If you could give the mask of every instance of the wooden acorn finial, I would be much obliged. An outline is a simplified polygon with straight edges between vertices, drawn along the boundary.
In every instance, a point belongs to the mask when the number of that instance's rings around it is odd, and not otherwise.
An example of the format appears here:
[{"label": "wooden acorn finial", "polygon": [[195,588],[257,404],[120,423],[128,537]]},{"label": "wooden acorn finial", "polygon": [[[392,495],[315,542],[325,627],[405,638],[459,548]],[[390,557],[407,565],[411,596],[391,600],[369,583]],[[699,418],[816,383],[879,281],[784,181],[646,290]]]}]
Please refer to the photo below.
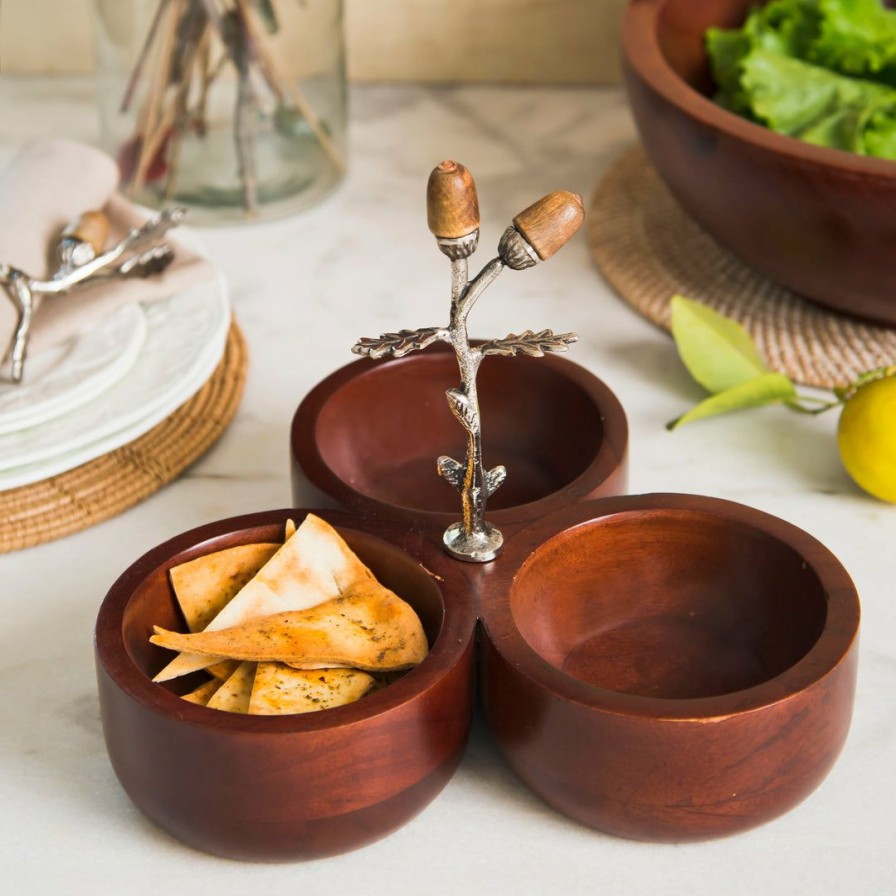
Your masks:
[{"label": "wooden acorn finial", "polygon": [[468,170],[458,162],[447,160],[435,167],[429,177],[427,188],[427,215],[429,228],[436,237],[442,239],[459,239],[478,230],[480,223],[480,217],[477,194],[473,179]]},{"label": "wooden acorn finial", "polygon": [[547,260],[561,248],[578,230],[584,219],[584,209],[582,199],[578,194],[567,191],[557,191],[549,194],[532,204],[513,219],[514,226],[531,246],[542,261]]},{"label": "wooden acorn finial", "polygon": [[101,254],[108,238],[110,227],[110,223],[104,212],[97,210],[91,210],[83,213],[77,221],[65,229],[62,235],[90,244],[96,255]]}]

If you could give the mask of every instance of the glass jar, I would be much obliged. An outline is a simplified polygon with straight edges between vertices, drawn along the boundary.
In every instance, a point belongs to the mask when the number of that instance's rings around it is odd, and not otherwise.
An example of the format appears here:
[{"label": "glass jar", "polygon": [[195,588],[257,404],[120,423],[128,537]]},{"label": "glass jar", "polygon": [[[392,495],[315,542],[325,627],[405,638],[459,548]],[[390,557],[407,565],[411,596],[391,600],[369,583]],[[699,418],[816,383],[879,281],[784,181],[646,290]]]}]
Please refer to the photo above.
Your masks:
[{"label": "glass jar", "polygon": [[346,96],[342,0],[95,0],[97,77],[103,141],[121,168],[123,193],[152,208],[175,204],[187,206],[191,223],[208,224],[282,216],[314,204],[335,187],[345,172]]}]

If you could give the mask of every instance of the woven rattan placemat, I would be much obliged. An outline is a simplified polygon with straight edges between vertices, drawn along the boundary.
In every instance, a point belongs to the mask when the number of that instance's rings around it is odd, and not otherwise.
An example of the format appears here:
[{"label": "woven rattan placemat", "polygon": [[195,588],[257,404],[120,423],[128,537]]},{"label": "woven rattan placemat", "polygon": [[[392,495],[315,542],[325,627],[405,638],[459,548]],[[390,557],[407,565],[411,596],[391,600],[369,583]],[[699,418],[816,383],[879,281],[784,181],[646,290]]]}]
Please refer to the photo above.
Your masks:
[{"label": "woven rattan placemat", "polygon": [[243,392],[248,360],[246,344],[235,321],[230,328],[223,357],[212,376],[197,393],[162,422],[134,441],[65,473],[28,485],[0,492],[0,552],[9,552],[52,540],[82,530],[116,515],[145,498],[172,480],[197,459],[218,439],[235,414]]},{"label": "woven rattan placemat", "polygon": [[689,217],[664,186],[641,148],[635,146],[620,157],[601,181],[594,194],[588,216],[588,236],[594,259],[605,278],[623,299],[649,320],[669,330],[669,300],[676,292],[706,304],[742,324],[753,337],[771,368],[784,372],[801,384],[829,387],[851,382],[861,372],[896,362],[896,329],[860,322],[819,307],[757,273],[718,244]]}]

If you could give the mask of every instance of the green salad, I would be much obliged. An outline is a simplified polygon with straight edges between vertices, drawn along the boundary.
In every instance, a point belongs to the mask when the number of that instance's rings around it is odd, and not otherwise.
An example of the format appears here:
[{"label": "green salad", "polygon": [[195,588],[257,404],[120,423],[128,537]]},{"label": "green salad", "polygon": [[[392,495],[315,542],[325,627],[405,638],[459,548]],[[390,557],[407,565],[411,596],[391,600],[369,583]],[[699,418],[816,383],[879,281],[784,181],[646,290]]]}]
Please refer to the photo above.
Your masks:
[{"label": "green salad", "polygon": [[751,11],[741,29],[708,29],[706,43],[717,88],[715,102],[734,112],[781,133],[815,144],[896,161],[896,10],[886,9],[879,0],[774,0]]}]

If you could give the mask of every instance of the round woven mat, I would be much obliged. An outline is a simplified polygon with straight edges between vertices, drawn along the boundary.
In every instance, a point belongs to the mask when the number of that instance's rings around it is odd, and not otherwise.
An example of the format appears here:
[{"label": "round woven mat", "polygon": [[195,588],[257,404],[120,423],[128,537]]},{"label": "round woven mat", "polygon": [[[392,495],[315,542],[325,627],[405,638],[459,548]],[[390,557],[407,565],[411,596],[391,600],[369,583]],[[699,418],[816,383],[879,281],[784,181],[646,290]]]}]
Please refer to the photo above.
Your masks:
[{"label": "round woven mat", "polygon": [[9,552],[52,540],[79,531],[112,517],[142,500],[172,480],[197,459],[217,440],[232,419],[241,399],[246,376],[248,358],[245,342],[237,324],[232,322],[224,354],[216,370],[202,388],[161,423],[137,439],[109,453],[69,471],[36,483],[0,492],[0,552]]},{"label": "round woven mat", "polygon": [[609,284],[641,314],[668,331],[669,327],[669,301],[676,292],[701,302],[742,324],[754,339],[771,368],[785,373],[801,384],[828,387],[850,383],[860,373],[896,361],[896,330],[861,322],[815,306],[797,294],[765,278],[732,255],[690,219],[661,182],[640,146],[627,151],[609,170],[595,191],[588,219],[588,237],[594,259]]}]

